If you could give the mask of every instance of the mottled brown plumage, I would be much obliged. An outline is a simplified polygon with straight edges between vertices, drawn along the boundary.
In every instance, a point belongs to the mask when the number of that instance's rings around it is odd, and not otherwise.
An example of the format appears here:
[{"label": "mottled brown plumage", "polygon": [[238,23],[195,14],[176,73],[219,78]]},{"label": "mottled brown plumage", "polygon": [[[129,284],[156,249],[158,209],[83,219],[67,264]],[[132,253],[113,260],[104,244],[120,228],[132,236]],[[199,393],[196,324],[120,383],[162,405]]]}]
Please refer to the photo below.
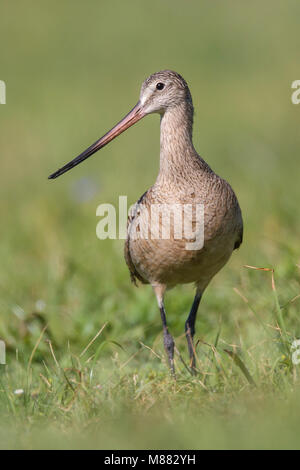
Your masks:
[{"label": "mottled brown plumage", "polygon": [[[205,210],[205,243],[203,249],[194,253],[183,248],[185,242],[181,240],[130,240],[130,233],[135,220],[135,213],[129,215],[128,236],[125,246],[125,258],[132,276],[153,285],[161,284],[165,287],[172,287],[179,283],[195,282],[202,292],[217,271],[225,264],[232,252],[241,243],[243,227],[241,213],[235,194],[227,182],[215,174],[205,161],[196,153],[192,141],[193,109],[191,96],[186,83],[176,72],[164,71],[150,76],[142,86],[141,97],[150,85],[162,81],[170,84],[171,92],[165,87],[165,97],[159,101],[168,103],[161,111],[161,124],[160,169],[156,182],[140,199],[136,205],[133,212],[139,211],[139,224],[143,219],[143,210],[149,211],[152,204],[170,204],[174,203],[187,204],[203,203]],[[150,104],[156,100],[155,92],[149,96]]]},{"label": "mottled brown plumage", "polygon": [[[193,107],[191,95],[185,80],[176,73],[168,70],[151,75],[142,85],[140,100],[145,100],[144,106],[161,114],[160,159],[160,169],[156,182],[139,200],[128,220],[128,235],[125,245],[125,258],[133,281],[139,280],[143,283],[151,283],[158,298],[159,306],[163,309],[163,298],[165,290],[178,284],[195,282],[198,296],[201,296],[212,278],[226,264],[234,249],[239,247],[242,241],[243,227],[241,212],[235,193],[227,182],[214,173],[207,163],[197,154],[192,143]],[[151,204],[196,204],[200,203],[204,205],[204,247],[197,251],[189,251],[185,249],[185,240],[175,240],[172,236],[169,240],[136,238],[132,239],[131,234],[136,224],[142,225],[149,215]],[[190,338],[188,338],[193,368],[195,365],[194,356]],[[166,86],[159,93],[156,89],[156,84],[162,82]],[[172,369],[173,367],[172,350],[169,356]]]},{"label": "mottled brown plumage", "polygon": [[[49,177],[55,178],[72,168],[90,156],[147,114],[156,113],[160,114],[160,170],[155,183],[140,199],[132,209],[128,219],[128,234],[125,246],[125,258],[133,282],[139,281],[151,284],[158,300],[163,326],[165,348],[168,355],[171,369],[174,375],[174,341],[168,330],[164,305],[164,294],[166,290],[179,284],[196,283],[196,294],[193,305],[185,325],[188,346],[191,362],[191,372],[195,372],[195,353],[193,344],[194,328],[197,311],[202,294],[212,278],[226,263],[234,250],[241,245],[243,233],[243,225],[240,207],[234,192],[229,184],[213,172],[207,163],[197,153],[192,143],[193,111],[192,97],[186,82],[178,73],[166,70],[154,74],[147,78],[142,85],[139,101],[129,114],[111,130],[79,156]],[[204,245],[195,250],[187,249],[188,238],[176,236],[178,223],[183,214],[183,207],[189,207],[189,211],[183,216],[193,228],[197,227],[196,209],[200,204],[204,209]],[[167,226],[168,218],[153,220],[151,209],[159,204],[174,207],[170,222],[170,235],[164,239],[153,235],[162,232]]]}]

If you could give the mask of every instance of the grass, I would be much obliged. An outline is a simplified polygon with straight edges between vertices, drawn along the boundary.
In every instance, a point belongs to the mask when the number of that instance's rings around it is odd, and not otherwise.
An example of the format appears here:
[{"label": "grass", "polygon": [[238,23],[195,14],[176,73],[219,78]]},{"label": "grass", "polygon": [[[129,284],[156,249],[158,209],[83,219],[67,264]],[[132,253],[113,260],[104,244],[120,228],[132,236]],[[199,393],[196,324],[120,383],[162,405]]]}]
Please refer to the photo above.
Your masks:
[{"label": "grass", "polygon": [[[0,23],[1,63],[0,79],[6,81],[7,105],[0,105],[1,139],[0,208],[2,219],[0,255],[0,337],[7,345],[7,366],[0,366],[0,448],[299,448],[299,366],[293,365],[291,343],[300,336],[299,309],[300,267],[299,238],[300,229],[299,144],[299,108],[291,103],[291,83],[298,78],[299,3],[294,0],[254,2],[247,6],[231,0],[217,7],[208,1],[181,1],[123,2],[36,2],[2,4]],[[96,239],[96,208],[101,202],[117,203],[119,195],[127,194],[131,204],[154,182],[158,168],[159,128],[157,115],[146,119],[87,162],[55,182],[46,181],[48,175],[102,135],[136,103],[141,81],[149,74],[164,67],[177,70],[189,82],[196,110],[194,138],[196,148],[215,170],[229,181],[238,195],[245,221],[245,241],[226,267],[214,278],[202,301],[197,322],[197,364],[201,374],[192,378],[177,355],[177,383],[170,379],[163,350],[160,318],[152,291],[147,287],[133,288],[123,257],[123,242]],[[168,292],[166,305],[169,325],[183,360],[187,362],[184,323],[193,298],[192,286],[182,286]]]}]

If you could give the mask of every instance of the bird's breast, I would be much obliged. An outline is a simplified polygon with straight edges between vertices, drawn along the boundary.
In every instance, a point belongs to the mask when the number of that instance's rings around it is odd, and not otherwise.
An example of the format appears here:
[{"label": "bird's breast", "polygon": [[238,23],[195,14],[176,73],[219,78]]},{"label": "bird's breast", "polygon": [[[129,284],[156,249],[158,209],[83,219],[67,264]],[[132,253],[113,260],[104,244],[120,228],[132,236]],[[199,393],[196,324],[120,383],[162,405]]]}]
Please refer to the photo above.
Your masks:
[{"label": "bird's breast", "polygon": [[208,191],[206,187],[200,191],[192,185],[177,191],[166,191],[162,188],[151,188],[141,202],[135,206],[129,219],[128,232],[128,247],[132,263],[141,277],[151,283],[157,282],[172,285],[199,281],[207,283],[226,262],[234,249],[239,214],[237,201],[230,187],[224,184],[216,190],[212,187]]}]

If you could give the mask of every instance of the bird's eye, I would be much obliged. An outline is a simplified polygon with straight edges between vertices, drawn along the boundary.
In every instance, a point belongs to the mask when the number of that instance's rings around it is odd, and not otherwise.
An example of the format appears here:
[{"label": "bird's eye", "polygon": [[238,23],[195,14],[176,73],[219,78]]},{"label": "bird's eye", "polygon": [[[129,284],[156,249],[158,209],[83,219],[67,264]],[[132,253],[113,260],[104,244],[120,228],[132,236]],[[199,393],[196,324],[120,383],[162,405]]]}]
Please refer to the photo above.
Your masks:
[{"label": "bird's eye", "polygon": [[157,82],[156,89],[158,90],[162,90],[164,87],[165,86],[164,83],[159,82],[158,84]]}]

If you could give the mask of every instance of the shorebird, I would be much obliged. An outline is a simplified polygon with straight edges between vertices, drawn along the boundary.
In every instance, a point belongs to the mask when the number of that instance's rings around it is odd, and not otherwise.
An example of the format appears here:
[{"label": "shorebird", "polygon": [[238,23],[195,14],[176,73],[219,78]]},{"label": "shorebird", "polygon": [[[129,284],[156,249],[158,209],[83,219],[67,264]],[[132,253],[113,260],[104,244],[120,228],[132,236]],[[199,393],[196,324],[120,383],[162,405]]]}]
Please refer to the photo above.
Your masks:
[{"label": "shorebird", "polygon": [[[195,297],[189,314],[185,323],[185,331],[190,359],[190,372],[196,374],[195,353],[193,341],[197,311],[204,291],[213,277],[228,261],[233,251],[241,245],[243,236],[243,224],[241,212],[235,193],[227,181],[218,176],[195,150],[192,140],[193,116],[194,111],[191,94],[185,80],[177,72],[165,70],[153,74],[143,82],[138,103],[118,124],[77,157],[51,175],[50,179],[56,178],[85,160],[146,115],[157,112],[160,116],[160,169],[155,183],[138,201],[129,215],[128,222],[127,239],[125,243],[125,258],[133,282],[139,281],[145,284],[151,284],[155,293],[160,311],[163,328],[164,345],[171,370],[174,376],[174,341],[167,324],[164,297],[166,290],[179,284],[194,283],[196,290]],[[197,222],[195,209],[197,205],[203,208],[203,244],[196,249],[187,249],[187,237],[175,237],[176,221],[181,220],[182,212],[194,228]],[[165,227],[161,217],[155,221],[160,227],[149,225],[149,210],[156,205],[170,206],[175,210],[169,221],[171,228],[169,237],[151,237],[152,232]],[[185,214],[183,207],[191,207]]]}]

